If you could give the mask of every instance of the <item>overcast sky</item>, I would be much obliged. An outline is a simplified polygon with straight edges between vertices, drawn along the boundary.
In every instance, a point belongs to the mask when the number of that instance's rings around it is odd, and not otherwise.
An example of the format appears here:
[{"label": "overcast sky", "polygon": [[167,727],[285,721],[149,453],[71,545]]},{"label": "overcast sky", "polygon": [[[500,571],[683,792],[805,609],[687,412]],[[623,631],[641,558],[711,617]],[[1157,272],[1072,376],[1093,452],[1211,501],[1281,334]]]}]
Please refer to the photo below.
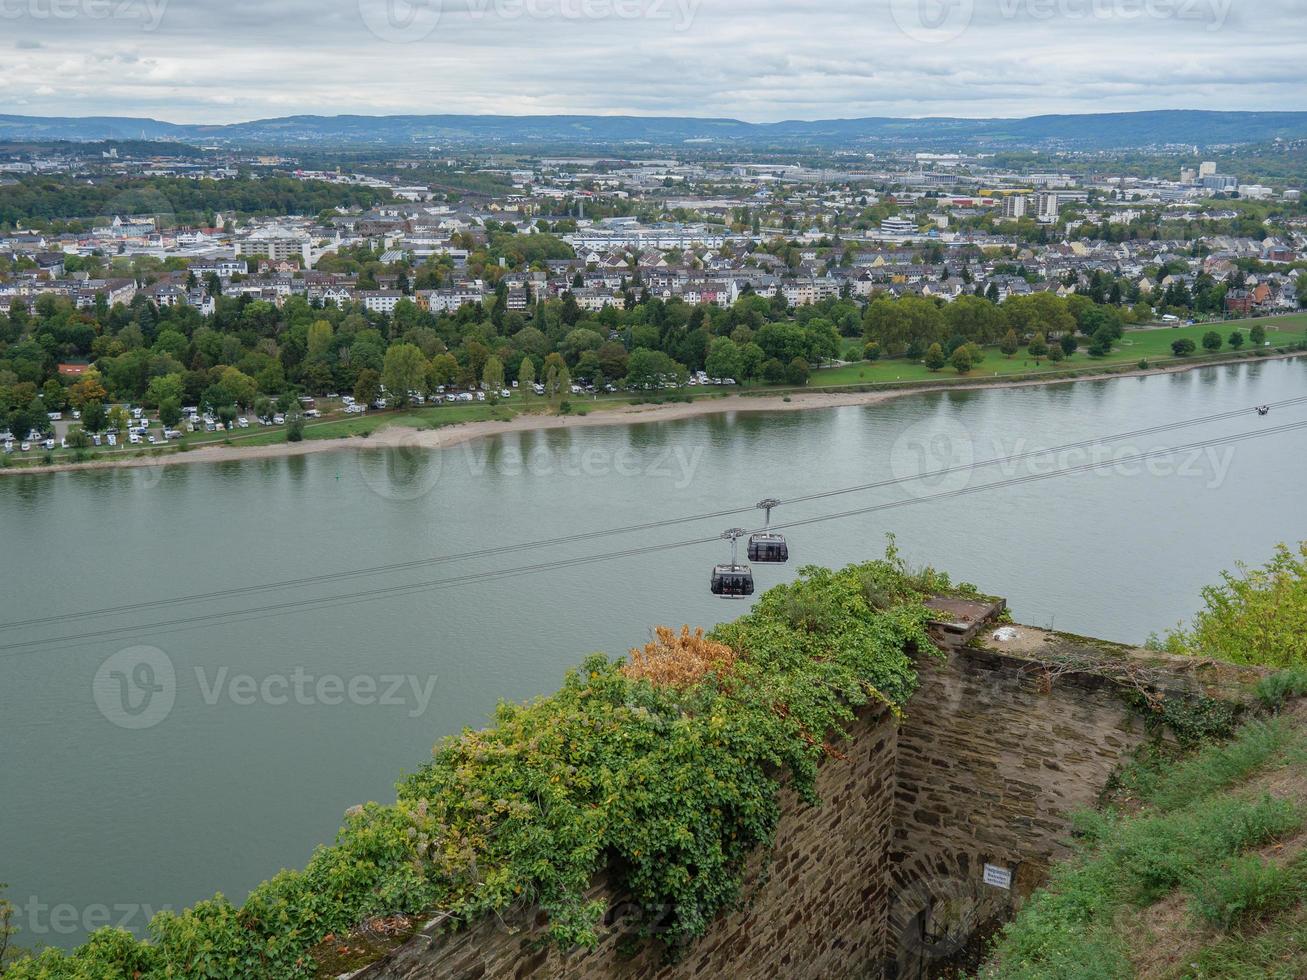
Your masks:
[{"label": "overcast sky", "polygon": [[725,116],[755,121],[884,115],[1007,116],[1164,108],[1307,109],[1307,0],[415,0],[0,0],[0,112],[45,115],[134,115],[184,122],[228,122],[295,113],[568,113]]}]

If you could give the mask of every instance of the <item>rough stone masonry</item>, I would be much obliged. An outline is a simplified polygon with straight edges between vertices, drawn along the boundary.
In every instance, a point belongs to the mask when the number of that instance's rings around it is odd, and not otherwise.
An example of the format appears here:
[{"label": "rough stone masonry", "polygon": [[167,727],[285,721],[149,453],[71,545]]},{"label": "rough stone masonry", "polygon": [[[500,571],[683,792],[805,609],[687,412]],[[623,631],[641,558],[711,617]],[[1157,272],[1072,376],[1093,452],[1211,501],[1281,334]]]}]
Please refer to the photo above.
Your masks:
[{"label": "rough stone masonry", "polygon": [[725,916],[676,963],[665,963],[657,945],[633,940],[639,924],[658,911],[635,909],[600,878],[592,891],[610,907],[598,948],[563,953],[545,942],[542,917],[531,912],[512,920],[491,919],[461,931],[445,931],[438,921],[380,961],[353,975],[359,980],[454,980],[548,978],[633,980],[924,977],[961,953],[978,936],[1010,917],[1020,902],[1043,882],[1051,862],[1066,853],[1070,811],[1095,802],[1114,768],[1147,737],[1143,719],[1122,699],[1123,686],[1143,684],[1167,696],[1242,699],[1262,672],[1177,658],[1018,626],[994,639],[1003,602],[944,599],[931,603],[939,617],[932,629],[943,655],[919,663],[921,683],[903,718],[897,721],[878,706],[861,713],[841,754],[824,762],[816,783],[823,805],[810,808],[786,790],[774,852],[758,856],[746,883],[744,907]]}]

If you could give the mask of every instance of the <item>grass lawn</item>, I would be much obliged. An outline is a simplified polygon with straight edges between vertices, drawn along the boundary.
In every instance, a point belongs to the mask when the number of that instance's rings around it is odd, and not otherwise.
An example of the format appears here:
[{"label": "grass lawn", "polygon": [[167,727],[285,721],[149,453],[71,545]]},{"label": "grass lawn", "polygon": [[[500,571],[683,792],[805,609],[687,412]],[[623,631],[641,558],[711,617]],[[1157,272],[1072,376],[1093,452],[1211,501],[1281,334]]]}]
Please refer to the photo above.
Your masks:
[{"label": "grass lawn", "polygon": [[[1252,326],[1259,325],[1266,329],[1272,350],[1307,340],[1307,314],[1180,327],[1128,331],[1108,357],[1090,358],[1083,349],[1057,365],[1046,360],[1039,366],[1023,350],[1010,359],[1003,356],[996,347],[987,348],[985,361],[962,379],[978,380],[996,376],[1062,373],[1133,366],[1143,358],[1153,364],[1201,361],[1208,356],[1201,346],[1202,336],[1213,329],[1225,339],[1237,328],[1247,337]],[[922,364],[901,359],[887,359],[875,362],[860,362],[835,368],[819,369],[813,372],[809,387],[835,387],[923,381],[939,382],[960,379],[950,367],[933,373]],[[1193,340],[1199,351],[1187,358],[1175,358],[1170,345],[1183,337]],[[1226,344],[1216,355],[1229,356],[1234,351]],[[1252,348],[1246,343],[1242,351],[1247,352]]]},{"label": "grass lawn", "polygon": [[[1212,742],[1180,759],[1173,748],[1146,750],[1119,774],[1103,810],[1081,815],[1074,856],[1053,866],[1047,886],[1036,892],[999,936],[988,963],[978,974],[986,980],[1025,980],[1032,977],[1135,977],[1144,980],[1189,980],[1195,978],[1299,978],[1307,976],[1307,833],[1304,829],[1304,762],[1307,758],[1307,703],[1298,700],[1287,705],[1279,717],[1252,719],[1227,742]],[[1307,673],[1294,672],[1296,690],[1307,690]]]}]

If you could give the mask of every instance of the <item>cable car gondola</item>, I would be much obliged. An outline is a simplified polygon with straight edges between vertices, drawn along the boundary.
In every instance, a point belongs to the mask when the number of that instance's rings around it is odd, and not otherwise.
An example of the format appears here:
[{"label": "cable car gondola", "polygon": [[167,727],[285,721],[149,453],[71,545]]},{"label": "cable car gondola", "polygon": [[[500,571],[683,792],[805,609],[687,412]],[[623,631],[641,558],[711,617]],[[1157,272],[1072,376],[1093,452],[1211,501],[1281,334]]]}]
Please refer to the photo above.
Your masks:
[{"label": "cable car gondola", "polygon": [[1257,411],[1258,415],[1263,417],[1268,416],[1271,410],[1269,405],[1258,406]]},{"label": "cable car gondola", "polygon": [[789,561],[788,547],[785,536],[765,530],[770,526],[770,514],[773,507],[778,506],[781,502],[775,499],[766,499],[756,506],[766,512],[765,529],[751,536],[748,543],[747,553],[750,561],[765,564],[782,564]]},{"label": "cable car gondola", "polygon": [[733,529],[723,533],[722,538],[732,541],[732,557],[730,565],[718,565],[714,567],[711,582],[711,593],[724,598],[744,598],[754,595],[755,587],[751,566],[738,563],[737,558],[738,540],[749,532],[742,529]]}]

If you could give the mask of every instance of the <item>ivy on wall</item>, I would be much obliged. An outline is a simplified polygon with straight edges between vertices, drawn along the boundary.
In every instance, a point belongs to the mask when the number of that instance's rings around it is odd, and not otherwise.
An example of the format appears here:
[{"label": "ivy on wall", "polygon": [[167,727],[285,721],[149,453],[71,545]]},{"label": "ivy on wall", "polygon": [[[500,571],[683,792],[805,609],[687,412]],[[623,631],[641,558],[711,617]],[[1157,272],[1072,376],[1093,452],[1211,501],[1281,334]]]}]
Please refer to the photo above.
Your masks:
[{"label": "ivy on wall", "polygon": [[[395,804],[368,804],[350,814],[334,845],[319,849],[304,870],[282,872],[255,889],[240,907],[220,895],[181,913],[162,913],[152,921],[148,943],[105,928],[72,954],[51,950],[11,968],[4,980],[67,980],[97,977],[179,978],[310,977],[318,971],[311,950],[328,934],[341,934],[374,915],[446,913],[454,922],[471,923],[488,914],[538,906],[547,916],[549,938],[563,949],[595,945],[603,906],[585,897],[595,874],[604,869],[640,905],[667,910],[656,925],[671,954],[705,932],[716,916],[739,900],[748,856],[771,846],[780,814],[778,795],[783,780],[814,805],[817,767],[832,754],[858,708],[876,702],[897,713],[916,689],[913,656],[932,649],[923,599],[952,587],[945,576],[908,570],[891,544],[886,559],[836,571],[806,567],[796,582],[769,590],[750,613],[702,638],[684,632],[682,641],[700,653],[692,683],[677,682],[599,654],[568,673],[559,692],[526,704],[500,704],[493,727],[445,739],[428,764],[400,783]],[[673,647],[681,640],[669,633],[661,639]]]}]

